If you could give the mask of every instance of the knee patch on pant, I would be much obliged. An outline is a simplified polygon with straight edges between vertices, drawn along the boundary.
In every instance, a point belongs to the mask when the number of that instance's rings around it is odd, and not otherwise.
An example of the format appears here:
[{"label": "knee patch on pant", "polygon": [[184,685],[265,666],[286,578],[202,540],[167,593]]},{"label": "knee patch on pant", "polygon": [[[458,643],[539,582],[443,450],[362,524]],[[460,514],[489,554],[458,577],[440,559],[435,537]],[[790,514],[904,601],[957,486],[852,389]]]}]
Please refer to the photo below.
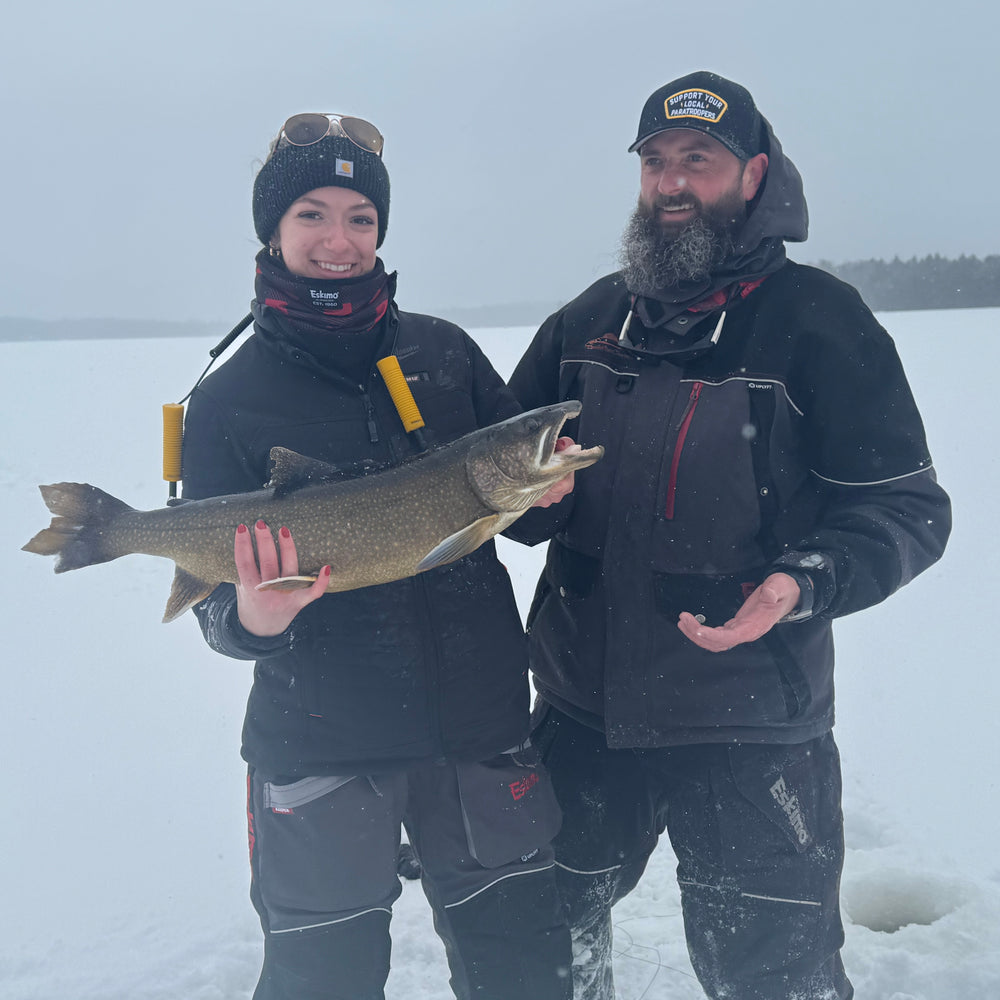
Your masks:
[{"label": "knee patch on pant", "polygon": [[321,928],[268,935],[265,942],[265,959],[262,973],[253,1000],[381,1000],[390,965],[389,914],[377,911]]},{"label": "knee patch on pant", "polygon": [[507,877],[467,900],[444,907],[437,931],[454,947],[448,950],[462,967],[452,971],[492,1000],[568,1000],[572,995],[570,935],[565,922],[552,871],[548,870]]}]

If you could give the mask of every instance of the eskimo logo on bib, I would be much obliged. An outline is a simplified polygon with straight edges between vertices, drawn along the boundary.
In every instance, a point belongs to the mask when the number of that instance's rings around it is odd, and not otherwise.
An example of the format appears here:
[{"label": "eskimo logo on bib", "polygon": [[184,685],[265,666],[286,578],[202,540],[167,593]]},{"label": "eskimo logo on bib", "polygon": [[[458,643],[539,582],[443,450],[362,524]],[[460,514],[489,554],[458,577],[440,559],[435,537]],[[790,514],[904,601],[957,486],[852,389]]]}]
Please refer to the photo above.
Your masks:
[{"label": "eskimo logo on bib", "polygon": [[664,108],[667,119],[692,118],[715,123],[719,122],[728,108],[727,102],[717,95],[704,89],[690,89],[673,94],[665,99]]}]

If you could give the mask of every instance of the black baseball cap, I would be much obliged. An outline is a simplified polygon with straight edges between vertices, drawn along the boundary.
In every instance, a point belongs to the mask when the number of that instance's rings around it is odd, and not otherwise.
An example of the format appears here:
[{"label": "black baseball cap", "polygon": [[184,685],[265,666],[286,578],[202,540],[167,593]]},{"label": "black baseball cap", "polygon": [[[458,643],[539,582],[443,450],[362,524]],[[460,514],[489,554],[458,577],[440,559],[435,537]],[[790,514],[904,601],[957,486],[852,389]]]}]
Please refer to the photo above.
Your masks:
[{"label": "black baseball cap", "polygon": [[698,71],[673,81],[657,89],[647,100],[642,111],[636,140],[629,148],[629,152],[637,151],[650,137],[672,128],[683,128],[701,132],[719,141],[743,162],[764,151],[764,129],[761,116],[750,93],[743,87],[712,72]]}]

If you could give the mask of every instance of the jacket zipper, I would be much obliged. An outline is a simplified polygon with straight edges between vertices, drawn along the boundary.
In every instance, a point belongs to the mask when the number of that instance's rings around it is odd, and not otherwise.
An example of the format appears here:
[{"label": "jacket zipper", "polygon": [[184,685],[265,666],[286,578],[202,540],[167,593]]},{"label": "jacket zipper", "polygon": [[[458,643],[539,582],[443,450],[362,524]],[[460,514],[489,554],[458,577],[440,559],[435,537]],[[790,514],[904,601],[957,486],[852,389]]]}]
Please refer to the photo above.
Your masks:
[{"label": "jacket zipper", "polygon": [[367,425],[370,441],[373,444],[378,443],[379,439],[375,408],[372,402],[368,391],[364,385],[357,387],[361,390],[366,415]]},{"label": "jacket zipper", "polygon": [[666,501],[665,512],[666,519],[674,519],[678,468],[685,440],[699,399],[703,383],[696,381],[692,387],[686,407],[680,422],[671,462]]}]

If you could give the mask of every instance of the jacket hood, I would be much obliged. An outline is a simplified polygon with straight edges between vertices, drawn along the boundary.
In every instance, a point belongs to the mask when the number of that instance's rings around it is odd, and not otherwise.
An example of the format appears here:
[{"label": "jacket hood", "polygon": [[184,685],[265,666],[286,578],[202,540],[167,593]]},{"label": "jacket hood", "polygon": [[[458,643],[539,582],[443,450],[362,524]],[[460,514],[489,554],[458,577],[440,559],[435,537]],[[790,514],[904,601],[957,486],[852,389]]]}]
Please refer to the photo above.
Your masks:
[{"label": "jacket hood", "polygon": [[753,252],[764,240],[777,240],[783,242],[804,242],[808,234],[808,213],[801,176],[794,164],[785,154],[769,123],[762,118],[766,133],[767,154],[769,161],[762,187],[755,199],[737,243],[735,258]]}]

